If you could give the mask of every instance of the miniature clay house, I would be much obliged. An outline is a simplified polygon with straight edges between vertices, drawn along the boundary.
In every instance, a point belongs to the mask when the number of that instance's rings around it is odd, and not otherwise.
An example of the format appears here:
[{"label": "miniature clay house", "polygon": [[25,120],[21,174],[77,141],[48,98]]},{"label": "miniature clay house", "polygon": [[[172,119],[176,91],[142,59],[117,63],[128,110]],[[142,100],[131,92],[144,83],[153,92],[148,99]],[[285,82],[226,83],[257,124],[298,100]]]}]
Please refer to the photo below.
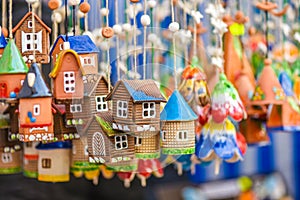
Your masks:
[{"label": "miniature clay house", "polygon": [[0,28],[0,57],[1,59],[4,50],[7,44],[7,42],[1,30],[1,26]]},{"label": "miniature clay house", "polygon": [[92,180],[95,185],[98,184],[98,180],[100,172],[100,169],[98,164],[89,162],[89,156],[88,149],[87,136],[82,136],[81,135],[80,140],[73,140],[72,143],[72,148],[71,167],[71,171],[76,178],[82,177],[84,175],[86,179],[91,180]]},{"label": "miniature clay house", "polygon": [[54,136],[53,123],[52,104],[52,96],[41,75],[39,68],[36,63],[33,63],[30,68],[18,96],[19,102],[19,123],[20,141],[26,142],[31,141],[42,141],[53,140]]},{"label": "miniature clay house", "polygon": [[67,142],[57,142],[51,143],[45,144],[47,143],[41,143],[36,147],[38,150],[38,179],[39,181],[48,182],[65,182],[69,181],[70,177],[69,173],[70,171],[70,163],[71,145],[70,141],[65,141]]},{"label": "miniature clay house", "polygon": [[23,153],[24,151],[23,158],[23,174],[25,177],[32,178],[37,178],[38,176],[38,152],[36,148],[36,147],[38,144],[38,142],[25,142],[23,146]]},{"label": "miniature clay house", "polygon": [[160,157],[159,150],[160,115],[160,103],[165,102],[165,98],[162,95],[156,84],[153,80],[121,80],[116,83],[114,88],[105,100],[112,100],[112,108],[113,122],[112,126],[114,130],[118,130],[135,135],[135,145],[136,157],[145,159],[148,158],[156,158]]},{"label": "miniature clay house", "polygon": [[88,141],[89,161],[93,163],[100,163],[104,164],[115,171],[133,171],[137,169],[137,165],[135,157],[134,140],[134,136],[121,132],[112,129],[112,116],[110,111],[106,112],[102,112],[97,115],[94,115],[87,124],[84,131],[87,135]]},{"label": "miniature clay house", "polygon": [[89,74],[85,76],[84,75],[83,81],[84,79],[84,98],[82,108],[83,112],[82,113],[81,112],[82,116],[81,118],[85,121],[89,120],[95,114],[99,112],[105,112],[109,110],[109,105],[107,101],[105,99],[108,93],[108,83],[105,77],[98,74]]},{"label": "miniature clay house", "polygon": [[66,126],[71,127],[78,125],[82,125],[83,123],[82,119],[80,119],[80,114],[82,111],[82,103],[84,91],[84,86],[82,76],[84,75],[83,71],[78,55],[74,50],[68,49],[69,50],[64,50],[60,53],[56,62],[49,76],[53,79],[53,93],[55,100],[55,104],[58,104],[64,106]]},{"label": "miniature clay house", "polygon": [[26,62],[27,63],[32,63],[33,59],[31,55],[33,55],[33,51],[35,51],[35,58],[37,63],[45,64],[50,62],[49,52],[50,40],[50,35],[51,29],[34,13],[34,23],[35,31],[33,34],[33,29],[32,12],[28,12],[21,20],[13,29],[14,36],[17,46]]},{"label": "miniature clay house", "polygon": [[99,50],[92,40],[90,38],[88,35],[69,36],[67,40],[65,35],[60,35],[56,40],[53,45],[52,49],[50,51],[50,55],[53,59],[53,63],[55,63],[57,59],[59,54],[63,49],[63,43],[68,41],[70,44],[70,48],[76,52],[79,56],[79,59],[83,68],[84,73],[87,74],[97,74],[98,72],[98,58]]},{"label": "miniature clay house", "polygon": [[21,56],[19,51],[16,46],[14,40],[10,40],[7,45],[0,60],[0,98],[16,98],[16,96],[19,92],[26,75],[27,71],[28,73],[28,68],[24,62]]},{"label": "miniature clay house", "polygon": [[177,89],[175,90],[169,99],[162,112],[161,113],[160,118],[162,125],[161,133],[162,149],[163,154],[177,155],[186,154],[193,154],[195,151],[195,121],[198,117],[189,106]]},{"label": "miniature clay house", "polygon": [[[0,174],[13,174],[18,173],[22,171],[22,149],[19,141],[14,140],[10,140],[9,135],[9,131],[8,127],[3,126],[3,123],[1,123],[0,132]],[[2,118],[1,121],[3,120]]]}]

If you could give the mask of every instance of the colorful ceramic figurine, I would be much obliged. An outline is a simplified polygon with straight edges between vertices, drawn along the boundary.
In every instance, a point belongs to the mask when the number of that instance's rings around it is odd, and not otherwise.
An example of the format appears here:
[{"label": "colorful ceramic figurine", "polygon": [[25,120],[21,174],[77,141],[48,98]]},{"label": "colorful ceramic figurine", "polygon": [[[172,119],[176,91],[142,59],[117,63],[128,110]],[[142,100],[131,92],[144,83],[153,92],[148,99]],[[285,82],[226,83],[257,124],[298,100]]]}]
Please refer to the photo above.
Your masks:
[{"label": "colorful ceramic figurine", "polygon": [[38,142],[25,142],[23,146],[24,150],[23,161],[23,174],[25,177],[32,178],[37,178],[38,176],[38,152],[36,148],[36,147],[38,144]]}]

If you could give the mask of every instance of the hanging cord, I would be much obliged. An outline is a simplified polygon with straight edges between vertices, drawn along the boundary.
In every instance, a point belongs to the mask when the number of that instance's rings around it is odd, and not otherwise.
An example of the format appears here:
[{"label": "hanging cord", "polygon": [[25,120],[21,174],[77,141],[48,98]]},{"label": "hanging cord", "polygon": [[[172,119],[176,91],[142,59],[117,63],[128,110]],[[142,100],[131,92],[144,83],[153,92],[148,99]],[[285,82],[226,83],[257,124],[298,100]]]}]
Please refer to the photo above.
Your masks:
[{"label": "hanging cord", "polygon": [[32,34],[31,39],[32,43],[33,55],[33,63],[37,62],[36,61],[36,55],[35,40],[35,34],[36,36],[35,31],[35,10],[31,4],[32,14]]},{"label": "hanging cord", "polygon": [[6,28],[7,19],[6,18],[6,10],[7,12],[6,5],[7,5],[6,2],[7,4],[6,0],[2,0],[2,28]]},{"label": "hanging cord", "polygon": [[65,27],[66,41],[68,41],[68,12],[67,14],[68,9],[67,0],[65,0]]},{"label": "hanging cord", "polygon": [[[195,19],[194,22],[194,33],[193,37],[194,35],[194,39],[193,46],[194,44],[193,50],[194,48],[193,55],[195,58],[197,55],[197,23]],[[196,13],[197,9],[197,3],[195,0],[194,5],[194,10]]]},{"label": "hanging cord", "polygon": [[9,38],[12,39],[13,39],[12,28],[12,0],[10,0],[9,3]]},{"label": "hanging cord", "polygon": [[[176,46],[175,33],[173,32],[172,40],[173,46],[173,54],[174,58],[173,56],[174,62],[174,82],[175,86],[174,89],[177,90],[177,79],[176,75],[177,73],[177,69],[176,64],[177,66],[176,55]],[[171,1],[171,7],[172,23],[176,22],[175,21],[174,7],[174,3],[173,0],[169,0]]]},{"label": "hanging cord", "polygon": [[[147,57],[146,50],[147,34],[147,26],[144,25],[144,36],[143,40],[144,38],[143,44],[144,42],[143,46],[144,44],[143,53],[143,79],[146,79],[146,61]],[[144,1],[144,15],[148,14],[147,13],[147,10],[146,1]]]},{"label": "hanging cord", "polygon": [[[111,82],[110,77],[111,73],[110,58],[110,48],[108,48],[107,51],[107,73],[108,89],[109,94],[111,90]],[[106,0],[106,12],[107,10],[106,17],[106,27],[109,27],[109,11],[108,0]],[[106,39],[108,45],[109,42],[109,39]]]},{"label": "hanging cord", "polygon": [[[88,30],[88,13],[85,13],[84,24],[84,31],[87,32]],[[87,0],[84,0],[84,2],[87,2]]]},{"label": "hanging cord", "polygon": [[76,5],[72,5],[72,16],[73,30],[73,34],[75,37],[76,33],[76,16],[75,18],[76,10]]},{"label": "hanging cord", "polygon": [[[120,43],[119,34],[117,34],[116,37],[116,48],[117,64],[117,77],[119,81],[120,79],[120,59],[119,55],[120,57],[119,53]],[[115,0],[115,24],[118,25],[119,25],[119,13],[118,15],[119,10],[118,1],[120,0]]]},{"label": "hanging cord", "polygon": [[137,50],[136,52],[137,45],[136,30],[136,3],[134,3],[133,6],[133,11],[134,15],[133,22],[133,31],[134,47],[134,70],[135,78],[136,80],[137,68]]},{"label": "hanging cord", "polygon": [[[265,18],[266,28],[265,32],[266,44],[266,49],[267,47],[266,52],[265,58],[268,58],[269,51],[269,47],[268,32],[269,31],[268,28],[269,30],[268,25],[268,12],[269,11],[265,10]],[[268,0],[266,0],[266,2],[267,4]]]},{"label": "hanging cord", "polygon": [[[185,30],[188,30],[187,23],[187,15],[186,10],[187,9],[183,8],[183,25]],[[188,59],[189,55],[188,57],[188,45],[185,45],[184,49],[185,61],[185,65],[188,65],[188,61],[189,63]],[[186,5],[186,1],[188,0],[184,0],[184,6]]]}]

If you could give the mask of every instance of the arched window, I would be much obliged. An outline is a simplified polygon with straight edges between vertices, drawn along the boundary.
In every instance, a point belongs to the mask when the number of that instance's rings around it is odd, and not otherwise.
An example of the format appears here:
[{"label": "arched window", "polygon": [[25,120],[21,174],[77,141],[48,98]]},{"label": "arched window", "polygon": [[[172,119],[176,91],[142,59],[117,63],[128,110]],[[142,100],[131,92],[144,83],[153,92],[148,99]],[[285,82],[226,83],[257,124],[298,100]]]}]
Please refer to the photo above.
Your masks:
[{"label": "arched window", "polygon": [[96,131],[93,135],[93,141],[92,145],[93,151],[93,155],[101,156],[105,156],[106,155],[105,150],[105,144],[104,139],[101,133],[97,132]]}]

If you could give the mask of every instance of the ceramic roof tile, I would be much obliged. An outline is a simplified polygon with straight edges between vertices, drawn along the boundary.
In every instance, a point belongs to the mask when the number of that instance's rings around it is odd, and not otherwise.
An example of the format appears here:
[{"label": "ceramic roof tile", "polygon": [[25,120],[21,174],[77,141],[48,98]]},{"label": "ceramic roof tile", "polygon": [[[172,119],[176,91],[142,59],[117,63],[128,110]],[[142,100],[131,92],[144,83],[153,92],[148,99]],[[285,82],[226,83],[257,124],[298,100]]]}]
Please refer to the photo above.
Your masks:
[{"label": "ceramic roof tile", "polygon": [[[78,54],[93,53],[99,53],[99,49],[98,48],[88,35],[78,35],[74,36],[68,36],[68,41],[70,44],[70,48],[77,52]],[[52,55],[54,48],[56,45],[60,37],[65,43],[66,41],[66,35],[60,35],[56,40],[50,52],[50,55]]]},{"label": "ceramic roof tile", "polygon": [[128,92],[132,98],[134,102],[149,101],[160,101],[164,103],[165,99],[161,93],[154,80],[147,79],[149,80],[120,80],[116,85],[113,91],[109,94],[107,99],[110,99],[112,94],[113,94],[120,84],[124,84]]},{"label": "ceramic roof tile", "polygon": [[187,103],[177,89],[172,94],[164,108],[162,112],[161,113],[160,117],[162,121],[188,121],[197,119],[197,116]]},{"label": "ceramic roof tile", "polygon": [[40,150],[44,150],[59,149],[68,149],[72,148],[72,143],[69,141],[58,141],[60,142],[46,143],[39,143],[36,147],[36,149]]},{"label": "ceramic roof tile", "polygon": [[[22,87],[18,95],[18,98],[26,98],[45,97],[50,97],[52,96],[40,72],[40,70],[37,64],[35,63],[33,63],[30,68],[27,74]],[[31,88],[31,85],[30,87],[29,80],[31,77],[28,76],[31,74],[33,74],[35,75],[35,79],[33,84]]]},{"label": "ceramic roof tile", "polygon": [[5,74],[22,73],[26,73],[28,72],[28,68],[23,59],[14,41],[15,40],[10,40],[5,48],[2,56],[0,60],[0,74]]},{"label": "ceramic roof tile", "polygon": [[[32,14],[32,12],[28,12],[21,20],[22,21],[18,21],[20,22],[14,27],[12,31],[13,33],[19,29],[19,28],[22,24],[28,17],[32,17],[33,12]],[[51,30],[38,16],[34,13],[35,20],[36,20],[49,32],[51,32]]]}]

